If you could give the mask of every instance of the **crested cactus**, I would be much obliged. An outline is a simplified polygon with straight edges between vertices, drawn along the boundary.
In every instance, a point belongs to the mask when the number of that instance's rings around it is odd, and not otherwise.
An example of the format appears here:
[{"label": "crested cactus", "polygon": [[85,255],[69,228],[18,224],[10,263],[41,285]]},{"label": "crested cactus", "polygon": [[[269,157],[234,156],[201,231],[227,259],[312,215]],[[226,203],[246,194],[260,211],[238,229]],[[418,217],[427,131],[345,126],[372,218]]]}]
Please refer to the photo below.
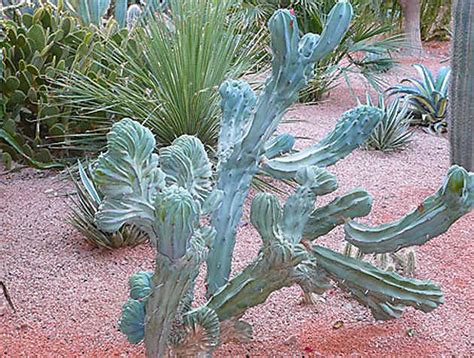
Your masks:
[{"label": "crested cactus", "polygon": [[451,160],[453,164],[459,165],[470,171],[474,171],[474,143],[473,139],[474,123],[472,119],[474,116],[474,109],[472,105],[472,94],[474,91],[474,49],[472,45],[474,38],[474,29],[472,20],[474,16],[474,5],[473,1],[459,0],[453,5],[454,19],[454,27],[453,44],[451,57],[452,77],[452,83],[449,94],[451,102],[449,110],[449,129],[451,152]]},{"label": "crested cactus", "polygon": [[[348,240],[365,252],[385,252],[422,243],[447,230],[450,225],[473,207],[473,175],[457,167],[451,168],[441,189],[424,203],[425,212],[412,212],[399,221],[375,228],[363,227],[350,220],[370,213],[372,198],[360,188],[341,196],[324,206],[315,209],[316,198],[337,190],[336,178],[325,167],[344,157],[365,140],[382,116],[379,110],[364,105],[344,114],[334,130],[320,143],[300,152],[292,152],[293,140],[288,136],[275,137],[274,132],[281,118],[311,74],[313,63],[333,48],[344,34],[351,16],[351,6],[345,1],[340,1],[332,11],[322,35],[306,35],[300,40],[296,20],[287,10],[278,10],[270,21],[273,54],[273,74],[258,97],[244,81],[228,81],[221,86],[222,106],[222,122],[218,148],[218,161],[215,174],[201,142],[192,136],[182,136],[158,154],[154,153],[155,141],[150,130],[127,118],[114,125],[108,136],[107,152],[100,156],[95,166],[94,179],[105,196],[96,216],[96,223],[104,230],[115,231],[125,224],[133,224],[148,235],[156,250],[156,271],[137,273],[130,278],[130,299],[124,304],[119,326],[132,344],[144,341],[148,357],[210,353],[220,344],[232,339],[245,340],[252,336],[251,325],[241,320],[247,309],[263,303],[273,291],[296,284],[307,294],[321,294],[335,283],[362,304],[368,307],[376,319],[385,320],[399,317],[407,305],[428,313],[443,303],[443,294],[433,282],[406,278],[396,273],[383,271],[367,263],[347,257],[315,244],[317,238],[328,233],[336,226],[345,224]],[[282,206],[276,195],[259,193],[251,203],[250,221],[260,235],[262,247],[256,258],[242,271],[229,280],[230,267],[237,227],[242,215],[242,207],[252,179],[259,172],[295,181],[295,189]],[[193,309],[194,284],[201,265],[207,259],[208,301]],[[423,236],[412,234],[419,229]]]}]

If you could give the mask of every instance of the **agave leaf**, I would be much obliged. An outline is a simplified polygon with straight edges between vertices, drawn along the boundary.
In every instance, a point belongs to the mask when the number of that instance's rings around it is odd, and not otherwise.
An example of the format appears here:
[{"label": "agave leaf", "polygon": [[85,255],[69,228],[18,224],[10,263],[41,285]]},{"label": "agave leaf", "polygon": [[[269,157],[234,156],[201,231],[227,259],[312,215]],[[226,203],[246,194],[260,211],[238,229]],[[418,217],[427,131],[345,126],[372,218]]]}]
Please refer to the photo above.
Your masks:
[{"label": "agave leaf", "polygon": [[433,78],[432,74],[426,67],[426,66],[418,64],[415,64],[413,67],[415,68],[422,78],[423,80],[424,86],[427,90],[430,93],[434,91],[435,89],[435,82]]},{"label": "agave leaf", "polygon": [[85,170],[80,161],[78,161],[78,169],[82,184],[83,184],[85,189],[86,189],[88,194],[92,197],[95,202],[95,203],[100,204],[101,200],[101,199],[96,189],[94,184],[85,171]]},{"label": "agave leaf", "polygon": [[438,77],[436,83],[436,89],[444,98],[445,96],[446,98],[450,80],[451,69],[447,65],[446,67],[442,67],[438,72]]}]

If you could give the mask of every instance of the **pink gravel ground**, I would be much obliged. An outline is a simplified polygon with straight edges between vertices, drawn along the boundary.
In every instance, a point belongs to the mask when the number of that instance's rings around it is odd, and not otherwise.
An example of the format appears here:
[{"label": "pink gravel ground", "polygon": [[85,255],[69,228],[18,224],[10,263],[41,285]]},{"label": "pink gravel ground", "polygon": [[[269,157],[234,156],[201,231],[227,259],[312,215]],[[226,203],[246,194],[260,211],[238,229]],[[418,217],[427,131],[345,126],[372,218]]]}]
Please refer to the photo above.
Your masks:
[{"label": "pink gravel ground", "polygon": [[[30,169],[0,177],[0,278],[8,287],[17,310],[14,314],[0,294],[0,355],[7,357],[108,357],[116,356],[143,357],[143,345],[131,346],[117,329],[117,319],[128,294],[127,278],[136,271],[151,269],[153,265],[153,252],[148,245],[111,251],[97,249],[86,243],[78,232],[64,222],[68,214],[68,202],[59,194],[70,189],[70,185],[58,182],[52,173],[40,173]],[[449,232],[417,249],[417,278],[434,280],[444,289],[446,303],[429,315],[409,309],[400,320],[376,323],[364,307],[346,299],[338,289],[327,292],[315,306],[300,305],[301,293],[297,287],[286,288],[271,295],[266,303],[249,311],[243,318],[254,325],[254,340],[248,344],[226,344],[216,352],[217,356],[404,356],[474,356],[472,325],[474,292],[472,286],[474,255],[472,245],[474,216],[472,212],[454,224]],[[356,187],[364,187],[375,199],[373,211],[366,220],[374,224],[394,219],[417,206],[424,198],[438,188],[449,166],[448,143],[446,139],[434,137],[417,130],[412,145],[403,152],[387,154],[357,150],[348,158],[329,169],[337,175],[339,183],[338,195]],[[300,107],[288,113],[288,117],[302,119],[307,122],[288,125],[284,129],[294,134],[318,139],[331,129],[339,115],[356,104],[344,85],[332,92],[327,101],[315,106]],[[235,253],[234,271],[241,269],[257,253],[260,243],[254,229],[248,225],[239,228],[239,238]],[[428,50],[428,57],[420,60],[432,68],[438,68],[440,59],[448,57],[447,46],[434,44]],[[333,248],[341,249],[343,245],[341,230],[337,228],[321,242]],[[387,77],[393,83],[412,71],[406,64],[420,62],[415,59],[404,59],[404,66]],[[361,98],[366,90],[362,84],[358,84],[355,91]],[[338,329],[333,328],[335,321],[343,321],[343,326]]]}]

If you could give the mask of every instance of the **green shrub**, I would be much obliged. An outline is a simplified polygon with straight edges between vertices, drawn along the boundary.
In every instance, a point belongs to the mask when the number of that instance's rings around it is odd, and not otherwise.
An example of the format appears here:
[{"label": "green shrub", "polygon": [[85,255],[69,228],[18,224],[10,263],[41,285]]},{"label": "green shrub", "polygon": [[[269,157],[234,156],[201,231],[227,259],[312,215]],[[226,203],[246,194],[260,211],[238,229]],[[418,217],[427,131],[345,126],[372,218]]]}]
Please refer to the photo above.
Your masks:
[{"label": "green shrub", "polygon": [[[259,46],[247,37],[232,16],[227,17],[232,1],[202,0],[181,1],[173,0],[169,2],[170,18],[163,14],[147,17],[147,26],[135,28],[134,36],[137,45],[122,48],[111,42],[101,48],[95,48],[95,58],[121,68],[116,78],[94,81],[79,72],[75,72],[66,81],[60,80],[58,85],[69,90],[58,99],[75,114],[75,119],[86,122],[90,121],[95,122],[97,113],[105,112],[109,114],[108,121],[102,125],[100,134],[80,138],[88,148],[99,149],[105,140],[105,134],[113,122],[125,117],[130,117],[142,121],[157,137],[159,146],[169,145],[174,139],[184,134],[192,134],[198,136],[207,147],[215,147],[218,130],[219,99],[215,89],[227,76],[239,77],[247,72],[255,63],[252,55],[254,46]],[[95,139],[100,140],[99,146],[90,145]],[[76,138],[70,138],[74,144]]]}]

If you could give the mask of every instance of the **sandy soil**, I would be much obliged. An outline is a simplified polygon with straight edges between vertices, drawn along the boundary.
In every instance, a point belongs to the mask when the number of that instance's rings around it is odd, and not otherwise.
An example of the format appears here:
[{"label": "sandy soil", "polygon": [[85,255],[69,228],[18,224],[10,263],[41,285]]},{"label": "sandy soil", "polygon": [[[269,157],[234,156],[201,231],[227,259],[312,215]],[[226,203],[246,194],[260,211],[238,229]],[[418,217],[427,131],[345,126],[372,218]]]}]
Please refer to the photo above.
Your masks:
[{"label": "sandy soil", "polygon": [[[0,177],[0,278],[8,287],[17,312],[13,312],[0,294],[0,355],[7,357],[103,357],[116,356],[139,357],[144,355],[143,345],[131,346],[117,329],[117,319],[128,294],[127,279],[133,272],[153,268],[153,252],[147,245],[110,252],[92,247],[70,226],[64,221],[68,214],[68,201],[61,194],[70,190],[70,185],[57,180],[53,174],[29,169]],[[254,340],[246,344],[228,344],[219,349],[217,356],[389,356],[474,356],[472,325],[474,314],[472,306],[474,295],[472,285],[474,254],[472,246],[474,216],[473,212],[460,220],[447,233],[418,249],[416,278],[434,280],[443,287],[446,303],[429,315],[409,309],[400,320],[375,323],[366,309],[348,300],[337,290],[328,291],[315,306],[300,305],[301,293],[297,287],[287,288],[273,294],[266,303],[249,311],[243,318],[254,325]],[[375,200],[373,211],[366,220],[374,224],[394,219],[417,206],[424,198],[438,188],[449,165],[447,140],[416,131],[413,142],[406,151],[388,154],[358,150],[348,158],[329,169],[339,177],[338,195],[356,187],[363,187],[373,195]],[[287,117],[305,119],[304,123],[291,124],[282,129],[297,135],[318,139],[331,129],[339,116],[356,103],[344,86],[339,86],[322,104],[291,110]],[[240,270],[253,256],[261,245],[251,225],[241,226],[235,254],[234,271]],[[394,83],[414,70],[407,65],[421,61],[435,69],[448,54],[446,45],[433,44],[429,48],[425,59],[403,59],[402,67],[386,76],[389,82]],[[343,246],[341,230],[337,229],[320,242],[340,250]],[[366,89],[359,82],[355,92],[362,98]],[[343,327],[334,329],[334,322],[343,321]]]}]

